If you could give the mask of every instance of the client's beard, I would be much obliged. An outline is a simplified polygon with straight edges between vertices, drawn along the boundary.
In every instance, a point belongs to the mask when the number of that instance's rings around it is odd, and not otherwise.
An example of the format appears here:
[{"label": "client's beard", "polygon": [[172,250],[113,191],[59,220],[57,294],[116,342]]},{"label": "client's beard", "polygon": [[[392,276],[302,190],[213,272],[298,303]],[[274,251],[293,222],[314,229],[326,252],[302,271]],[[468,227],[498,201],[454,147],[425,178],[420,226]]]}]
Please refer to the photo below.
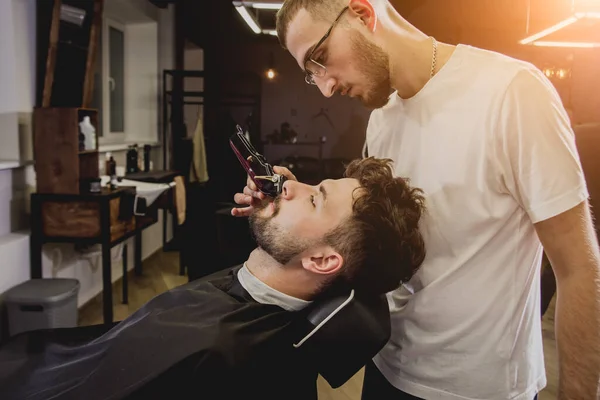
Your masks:
[{"label": "client's beard", "polygon": [[310,243],[296,237],[292,237],[279,226],[273,218],[279,214],[279,207],[280,199],[278,196],[274,201],[275,210],[273,214],[267,217],[259,215],[261,210],[267,207],[270,202],[265,200],[259,205],[255,207],[255,211],[249,216],[249,221],[251,233],[258,247],[259,247],[268,254],[276,261],[281,264],[286,264],[310,247]]}]

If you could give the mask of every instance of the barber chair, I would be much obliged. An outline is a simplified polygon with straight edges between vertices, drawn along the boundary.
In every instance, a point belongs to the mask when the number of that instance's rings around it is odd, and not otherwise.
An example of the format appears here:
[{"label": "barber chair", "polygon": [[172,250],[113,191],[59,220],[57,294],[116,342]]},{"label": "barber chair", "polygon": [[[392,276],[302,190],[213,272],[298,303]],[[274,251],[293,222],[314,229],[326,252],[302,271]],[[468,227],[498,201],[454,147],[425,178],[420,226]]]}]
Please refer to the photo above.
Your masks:
[{"label": "barber chair", "polygon": [[342,386],[375,356],[388,341],[391,333],[390,317],[388,305],[385,295],[371,298],[358,298],[353,290],[349,293],[324,299],[314,302],[306,311],[306,318],[311,328],[309,332],[303,335],[294,345],[296,349],[307,353],[309,358],[318,368],[319,374],[334,388]]},{"label": "barber chair", "polygon": [[[310,364],[316,366],[317,371],[334,389],[343,385],[371,360],[387,343],[391,334],[391,328],[389,308],[385,295],[368,297],[358,296],[354,290],[343,293],[323,296],[298,313],[298,319],[295,326],[298,332],[297,339],[292,345],[296,351],[303,352]],[[238,264],[202,278],[207,280],[225,276],[240,268]]]}]

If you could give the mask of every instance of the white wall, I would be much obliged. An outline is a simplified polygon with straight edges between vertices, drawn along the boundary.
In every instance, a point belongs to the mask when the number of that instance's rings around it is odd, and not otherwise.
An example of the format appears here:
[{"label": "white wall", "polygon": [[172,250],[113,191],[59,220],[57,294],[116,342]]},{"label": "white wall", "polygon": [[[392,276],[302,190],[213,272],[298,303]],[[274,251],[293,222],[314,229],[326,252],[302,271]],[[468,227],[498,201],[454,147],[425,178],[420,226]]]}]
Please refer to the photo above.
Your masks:
[{"label": "white wall", "polygon": [[[14,61],[16,66],[16,98],[15,111],[31,112],[31,106],[35,103],[36,51],[36,30],[35,25],[15,23],[14,28],[15,57]],[[36,7],[35,0],[12,0],[13,8],[13,21],[28,21],[35,20]]]},{"label": "white wall", "polygon": [[15,112],[18,103],[15,99],[17,95],[16,66],[15,33],[16,33],[13,8],[13,4],[18,2],[14,0],[4,1],[0,2],[0,26],[2,33],[0,43],[0,54],[6,55],[0,65],[0,86],[3,90],[0,90],[0,113]]},{"label": "white wall", "polygon": [[23,21],[35,21],[35,0],[2,0],[0,4],[0,26],[2,33],[0,43],[0,52],[2,59],[0,66],[0,113],[30,111],[35,97],[35,38],[36,30],[34,24],[19,24]]},{"label": "white wall", "polygon": [[1,202],[0,203],[0,237],[8,234],[12,232],[11,225],[11,220],[10,203],[12,199],[12,171],[9,169],[0,171],[0,198],[6,200]]},{"label": "white wall", "polygon": [[[19,115],[17,112],[5,112],[0,114],[0,138],[1,142],[0,151],[0,160],[6,161],[10,160],[19,161],[19,151],[18,119]],[[0,77],[3,71],[1,71],[3,62],[0,62]],[[0,97],[4,91],[0,90]]]},{"label": "white wall", "polygon": [[[31,113],[34,105],[35,93],[35,0],[0,0],[0,54],[4,54],[0,68],[0,113],[19,113],[20,118]],[[27,205],[29,193],[35,186],[35,173],[32,166],[13,169],[3,169],[0,162],[0,258],[0,293],[30,278],[29,241]],[[101,257],[92,255],[84,258],[73,250],[73,246],[65,244],[57,245],[49,244],[44,246],[43,263],[44,276],[74,277],[80,280],[81,286],[78,302],[81,305],[100,293],[102,288]],[[144,46],[143,35],[158,35],[159,49],[145,52],[145,54],[160,54],[158,65],[154,62],[152,66],[140,66],[147,84],[158,88],[158,79],[162,73],[161,66],[169,64],[169,57],[172,40],[163,37],[172,38],[173,20],[173,9],[157,11],[138,1],[130,6],[141,5],[145,16],[158,18],[158,27],[150,28],[145,20],[141,20],[133,35],[141,41],[140,46]],[[128,101],[141,102],[134,107],[135,118],[140,120],[139,129],[157,131],[158,110],[150,110],[149,100],[137,98],[134,91]],[[162,218],[159,222],[142,233],[142,257],[146,258],[162,247]],[[31,147],[31,143],[18,137],[18,126],[7,130],[3,125],[0,131],[0,147],[17,143]],[[113,282],[122,276],[120,256],[121,245],[113,248]],[[129,259],[128,268],[133,269],[134,245],[130,239],[128,253]],[[154,148],[153,159],[155,167],[159,167],[161,148]],[[117,152],[115,157],[120,165],[125,165],[124,152]],[[21,154],[31,154],[31,149],[25,149]],[[125,0],[110,0],[117,3]],[[170,228],[167,239],[171,239]],[[153,94],[158,97],[157,88]],[[14,118],[8,125],[14,125]],[[126,11],[132,13],[131,6]],[[149,61],[144,58],[140,63]],[[26,130],[27,136],[32,133]]]},{"label": "white wall", "polygon": [[2,54],[2,61],[0,67],[0,162],[9,160],[19,162],[23,152],[20,146],[19,137],[19,124],[20,112],[30,113],[35,100],[35,38],[36,30],[34,24],[20,24],[21,21],[35,21],[35,0],[1,0],[0,5],[0,54]]},{"label": "white wall", "polygon": [[105,0],[104,6],[105,14],[122,21],[123,22],[127,21],[128,22],[137,23],[155,21],[159,19],[159,15],[164,9],[159,9],[146,0]]},{"label": "white wall", "polygon": [[127,59],[125,66],[125,112],[127,117],[125,121],[126,136],[128,142],[158,140],[157,114],[159,110],[157,106],[158,92],[158,51],[157,47],[158,27],[156,22],[127,25],[125,39],[125,51],[136,56]]}]

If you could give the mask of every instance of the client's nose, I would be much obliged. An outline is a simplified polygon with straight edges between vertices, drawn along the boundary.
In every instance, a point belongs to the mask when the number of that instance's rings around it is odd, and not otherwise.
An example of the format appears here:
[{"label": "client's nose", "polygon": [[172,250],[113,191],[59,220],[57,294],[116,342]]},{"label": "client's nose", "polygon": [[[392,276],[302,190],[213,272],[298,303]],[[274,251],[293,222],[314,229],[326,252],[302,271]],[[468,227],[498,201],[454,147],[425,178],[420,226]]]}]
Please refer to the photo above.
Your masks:
[{"label": "client's nose", "polygon": [[291,196],[291,191],[290,186],[292,183],[292,181],[288,180],[283,183],[281,197],[283,197],[285,199],[289,199],[290,194]]},{"label": "client's nose", "polygon": [[299,194],[307,185],[300,183],[294,180],[287,180],[282,187],[282,191],[281,196],[283,199],[290,200]]}]

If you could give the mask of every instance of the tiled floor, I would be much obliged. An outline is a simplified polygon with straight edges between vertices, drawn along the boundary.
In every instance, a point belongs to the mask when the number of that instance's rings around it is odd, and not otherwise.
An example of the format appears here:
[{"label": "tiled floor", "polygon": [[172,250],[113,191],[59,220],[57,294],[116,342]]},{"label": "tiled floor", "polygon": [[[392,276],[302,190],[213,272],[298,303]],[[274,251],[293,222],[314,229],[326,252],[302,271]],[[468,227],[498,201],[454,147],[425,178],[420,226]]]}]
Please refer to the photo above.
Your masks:
[{"label": "tiled floor", "polygon": [[[121,287],[120,282],[115,284],[114,297],[114,305],[115,320],[122,320],[136,310],[153,297],[169,289],[187,282],[187,278],[178,275],[178,253],[168,253],[158,252],[144,262],[144,276],[138,277],[131,275],[129,279],[129,304],[125,305],[121,304]],[[556,400],[557,384],[557,357],[555,348],[554,327],[554,299],[543,321],[543,334],[548,384],[546,388],[539,396],[539,400]],[[333,389],[323,380],[319,378],[319,400],[359,400],[362,386],[363,372],[361,371],[344,385],[337,389]],[[83,307],[80,313],[80,325],[98,324],[102,322],[102,313],[101,300],[100,296]]]}]

